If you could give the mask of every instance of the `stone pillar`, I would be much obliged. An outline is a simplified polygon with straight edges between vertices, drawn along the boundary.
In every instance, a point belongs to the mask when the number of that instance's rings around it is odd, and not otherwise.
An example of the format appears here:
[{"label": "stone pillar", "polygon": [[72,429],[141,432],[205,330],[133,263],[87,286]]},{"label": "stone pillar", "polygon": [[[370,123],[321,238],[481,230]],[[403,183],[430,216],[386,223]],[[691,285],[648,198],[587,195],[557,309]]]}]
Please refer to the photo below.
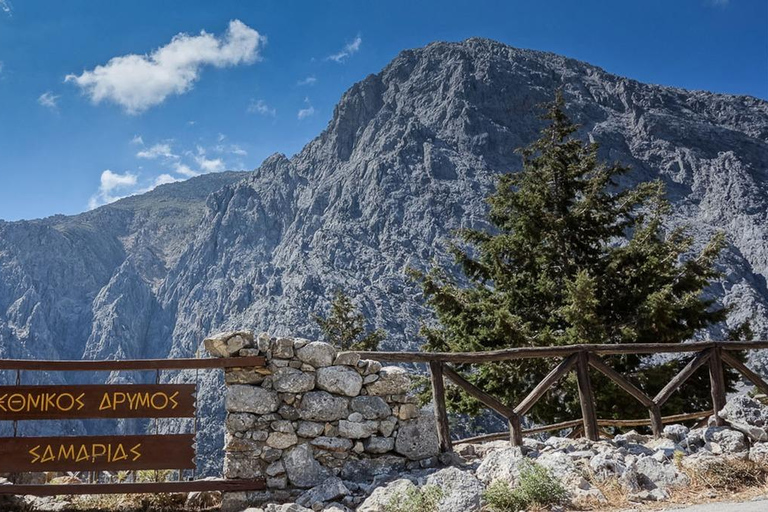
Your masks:
[{"label": "stone pillar", "polygon": [[224,477],[229,479],[265,477],[268,490],[264,493],[231,493],[225,497],[223,508],[235,508],[270,501],[296,501],[310,507],[316,501],[328,501],[338,498],[350,507],[359,504],[365,494],[356,495],[355,490],[378,475],[437,464],[439,448],[434,417],[430,412],[420,410],[414,397],[408,395],[412,382],[404,369],[393,366],[384,367],[377,361],[360,359],[359,354],[339,353],[329,344],[296,338],[275,338],[263,333],[256,337],[244,331],[217,335],[205,340],[205,347],[211,355],[218,357],[266,356],[267,368],[226,369],[226,427]]}]

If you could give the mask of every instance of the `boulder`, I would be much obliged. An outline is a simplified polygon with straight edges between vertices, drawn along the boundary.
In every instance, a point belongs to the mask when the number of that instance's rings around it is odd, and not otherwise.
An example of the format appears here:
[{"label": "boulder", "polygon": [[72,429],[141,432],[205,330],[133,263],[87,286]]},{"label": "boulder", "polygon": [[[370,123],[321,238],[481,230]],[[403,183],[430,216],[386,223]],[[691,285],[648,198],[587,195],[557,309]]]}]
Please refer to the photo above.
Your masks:
[{"label": "boulder", "polygon": [[487,485],[498,479],[501,479],[511,483],[515,482],[519,476],[519,464],[525,459],[519,447],[511,447],[493,451],[486,455],[480,464],[476,471],[476,477]]},{"label": "boulder", "polygon": [[247,412],[257,414],[266,414],[274,412],[278,410],[280,403],[277,393],[263,388],[249,385],[232,385],[227,388],[226,405],[227,412]]},{"label": "boulder", "polygon": [[321,389],[333,393],[353,397],[359,394],[363,384],[363,379],[357,371],[347,366],[330,366],[317,369],[317,387]]},{"label": "boulder", "polygon": [[361,439],[370,437],[378,431],[379,426],[378,422],[374,421],[355,422],[346,420],[340,420],[338,427],[339,435],[346,438],[353,439]]},{"label": "boulder", "polygon": [[237,331],[233,332],[222,332],[210,336],[204,340],[204,347],[213,357],[230,357],[236,355],[243,348],[253,346],[253,333],[246,331]]},{"label": "boulder", "polygon": [[266,444],[271,447],[277,449],[285,449],[295,445],[298,441],[296,434],[293,433],[271,432],[266,440]]},{"label": "boulder", "polygon": [[727,421],[733,428],[742,432],[755,442],[764,442],[768,441],[768,407],[751,397],[742,395],[735,397],[728,401],[718,415]]},{"label": "boulder", "polygon": [[361,413],[366,420],[385,419],[391,415],[391,410],[388,404],[381,397],[375,396],[360,396],[353,398],[350,402],[350,407],[352,411]]},{"label": "boulder", "polygon": [[411,388],[411,381],[407,371],[402,368],[394,366],[388,366],[381,369],[378,374],[380,378],[370,384],[366,385],[366,389],[369,395],[379,396],[386,395],[399,395],[407,393]]},{"label": "boulder", "polygon": [[365,440],[363,444],[364,446],[364,451],[375,454],[383,454],[394,450],[395,440],[389,437],[384,437],[374,436]]},{"label": "boulder", "polygon": [[316,486],[322,483],[325,479],[329,477],[328,470],[321,465],[314,457],[313,448],[307,444],[300,444],[292,449],[284,455],[283,462],[288,480],[293,486],[301,488],[308,488]]},{"label": "boulder", "polygon": [[349,403],[348,399],[341,397],[336,397],[325,391],[315,391],[306,393],[303,397],[299,408],[299,412],[301,419],[311,421],[334,421],[346,418],[349,414]]},{"label": "boulder", "polygon": [[642,488],[646,489],[663,488],[686,485],[689,483],[688,477],[684,474],[678,471],[674,464],[661,462],[651,457],[641,457],[634,463],[633,467],[638,476],[638,482]]},{"label": "boulder", "polygon": [[311,444],[315,447],[328,451],[337,452],[343,452],[351,450],[353,446],[353,442],[348,439],[340,437],[335,437],[321,436],[312,440]]},{"label": "boulder", "polygon": [[273,375],[272,382],[274,390],[278,392],[291,393],[304,393],[312,390],[315,386],[315,375],[312,373],[303,372],[297,369],[289,367],[284,367],[278,369]]},{"label": "boulder", "polygon": [[305,345],[296,352],[296,356],[303,362],[316,368],[326,367],[332,365],[336,356],[336,349],[330,344],[322,342],[310,342]]},{"label": "boulder", "polygon": [[349,489],[345,486],[341,479],[337,477],[332,477],[327,479],[321,484],[304,493],[296,500],[296,504],[306,507],[312,508],[316,505],[322,506],[325,502],[328,502],[340,497],[344,497],[350,493]]},{"label": "boulder", "polygon": [[369,482],[378,477],[398,474],[405,470],[406,462],[404,458],[392,455],[384,455],[384,456],[372,459],[349,460],[342,467],[341,476],[345,481],[360,482]]},{"label": "boulder", "polygon": [[397,495],[404,496],[410,491],[416,489],[416,485],[411,481],[406,479],[398,479],[384,486],[377,487],[369,497],[358,507],[357,512],[388,512],[389,508],[388,505]]},{"label": "boulder", "polygon": [[483,491],[483,485],[470,471],[466,471],[453,467],[448,467],[426,477],[426,485],[434,485],[441,489],[442,497],[437,508],[441,512],[471,512],[481,509],[481,498]]},{"label": "boulder", "polygon": [[301,421],[298,423],[297,434],[302,437],[309,438],[320,436],[324,431],[325,425],[321,423],[306,421]]},{"label": "boulder", "polygon": [[271,348],[272,350],[272,356],[276,358],[286,359],[290,359],[294,357],[294,343],[292,339],[288,338],[277,338],[272,344]]},{"label": "boulder", "polygon": [[440,453],[437,432],[436,422],[433,415],[426,412],[417,418],[412,420],[401,422],[399,428],[395,444],[395,451],[400,454],[405,456],[411,460],[420,460],[435,456]]}]

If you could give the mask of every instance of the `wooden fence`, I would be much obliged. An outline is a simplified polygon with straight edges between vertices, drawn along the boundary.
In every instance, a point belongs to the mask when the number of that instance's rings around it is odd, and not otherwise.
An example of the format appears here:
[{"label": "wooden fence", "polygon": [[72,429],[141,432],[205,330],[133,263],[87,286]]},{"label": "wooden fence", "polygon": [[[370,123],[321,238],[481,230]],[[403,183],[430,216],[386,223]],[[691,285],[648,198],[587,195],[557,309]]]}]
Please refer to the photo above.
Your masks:
[{"label": "wooden fence", "polygon": [[[445,378],[508,420],[509,433],[500,433],[463,440],[474,441],[509,438],[513,446],[520,446],[524,434],[575,428],[574,432],[594,441],[599,440],[599,426],[626,427],[648,425],[656,437],[660,436],[664,424],[714,416],[716,424],[723,425],[723,420],[717,415],[725,404],[726,394],[723,365],[727,364],[742,374],[762,392],[768,394],[768,385],[763,378],[740,362],[733,352],[768,348],[768,341],[750,342],[711,341],[680,344],[592,344],[550,347],[527,347],[481,352],[449,353],[419,352],[359,352],[361,357],[390,362],[405,363],[428,363],[441,451],[451,451],[452,447],[445,401]],[[533,358],[557,358],[562,359],[527,396],[516,406],[505,404],[472,384],[449,365],[449,363],[474,364]],[[652,354],[675,354],[693,353],[694,357],[676,376],[653,397],[649,396],[604,361],[601,356],[627,354],[645,355]],[[582,418],[525,430],[521,429],[521,419],[556,382],[572,370],[576,372]],[[598,419],[589,372],[590,367],[604,375],[637,400],[648,410],[649,420]],[[680,386],[705,364],[709,366],[713,410],[661,417],[660,409]]]},{"label": "wooden fence", "polygon": [[[183,469],[195,469],[194,445],[197,428],[197,410],[192,396],[184,396],[195,391],[195,385],[160,384],[160,371],[265,367],[265,357],[248,357],[199,359],[43,361],[35,360],[0,360],[0,371],[16,371],[16,386],[0,386],[4,391],[0,395],[7,398],[0,410],[0,420],[14,421],[14,437],[0,438],[0,473],[22,471],[46,471],[44,461],[54,461],[49,464],[54,470],[78,470],[92,466],[93,470],[86,471],[92,475],[106,469],[132,470],[136,467],[154,469],[178,468],[179,481],[149,482],[60,484],[20,484],[0,485],[0,494],[49,496],[54,495],[148,493],[207,491],[244,491],[265,489],[265,479],[245,480],[195,480],[183,481]],[[158,435],[156,426],[154,435],[137,436],[31,437],[17,437],[17,422],[34,419],[38,421],[79,418],[126,418],[130,417],[153,418],[184,417],[194,419],[195,430],[192,434]],[[36,372],[67,371],[151,371],[155,373],[155,385],[130,384],[126,385],[22,386],[22,372]],[[145,398],[143,411],[136,411],[139,401],[129,407],[117,408],[117,399],[107,407],[102,402],[91,403],[93,396],[119,396],[122,400],[131,392],[153,397],[150,401]],[[129,458],[127,453],[104,460],[102,456],[113,444],[122,447],[126,440],[141,444],[149,451]],[[93,450],[88,457],[74,456],[77,444],[84,451],[88,445]],[[39,409],[33,412],[22,409],[24,397]],[[55,394],[68,397],[59,408],[51,397]],[[171,406],[164,397],[158,404],[154,397],[170,392]],[[50,452],[41,452],[37,449],[45,445]],[[96,464],[96,447],[99,447],[99,458]],[[55,454],[65,454],[57,460]]]}]

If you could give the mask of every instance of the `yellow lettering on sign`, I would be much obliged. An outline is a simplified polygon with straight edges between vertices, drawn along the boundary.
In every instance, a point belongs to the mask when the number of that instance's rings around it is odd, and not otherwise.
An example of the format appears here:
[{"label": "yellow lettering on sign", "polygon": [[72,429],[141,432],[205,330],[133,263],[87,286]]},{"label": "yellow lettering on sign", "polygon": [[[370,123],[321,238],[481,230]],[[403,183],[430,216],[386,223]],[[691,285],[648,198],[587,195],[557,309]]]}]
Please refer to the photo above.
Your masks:
[{"label": "yellow lettering on sign", "polygon": [[81,393],[76,399],[76,401],[78,405],[78,410],[79,410],[83,409],[85,405],[83,401],[82,400],[85,395],[85,393]]},{"label": "yellow lettering on sign", "polygon": [[150,405],[150,400],[149,393],[140,393],[137,399],[137,405],[140,407],[148,408]]},{"label": "yellow lettering on sign", "polygon": [[133,462],[137,460],[141,457],[141,453],[137,450],[141,447],[141,442],[130,449],[131,454],[134,455]]},{"label": "yellow lettering on sign", "polygon": [[7,409],[5,405],[5,401],[7,396],[7,394],[2,394],[4,395],[0,396],[0,410],[4,412],[7,412]]},{"label": "yellow lettering on sign", "polygon": [[127,460],[128,456],[122,444],[118,444],[115,450],[112,460],[113,461]]},{"label": "yellow lettering on sign", "polygon": [[110,400],[109,393],[104,393],[102,400],[99,407],[99,410],[103,410],[112,408],[111,402]]},{"label": "yellow lettering on sign", "polygon": [[91,457],[91,461],[94,462],[97,457],[103,456],[107,453],[107,449],[106,445],[100,444],[93,444],[92,447]]},{"label": "yellow lettering on sign", "polygon": [[85,445],[81,445],[78,451],[76,462],[82,462],[80,461],[88,460],[89,456],[89,454]]},{"label": "yellow lettering on sign", "polygon": [[112,410],[116,410],[118,405],[126,402],[126,394],[122,392],[115,392],[113,395],[113,399]]},{"label": "yellow lettering on sign", "polygon": [[60,460],[65,459],[75,459],[75,454],[74,445],[65,446],[67,445],[61,445],[59,448],[59,452],[58,457]]},{"label": "yellow lettering on sign", "polygon": [[43,395],[36,395],[30,394],[27,399],[27,404],[26,411],[30,411],[34,409],[39,409],[43,402]]},{"label": "yellow lettering on sign", "polygon": [[38,452],[40,445],[38,445],[33,448],[29,450],[29,454],[30,454],[34,457],[31,462],[32,463],[36,463],[38,462],[40,458],[40,454]]},{"label": "yellow lettering on sign", "polygon": [[40,461],[42,463],[53,461],[56,459],[54,452],[51,446],[49,444],[46,448]]},{"label": "yellow lettering on sign", "polygon": [[17,393],[10,396],[8,400],[8,408],[13,412],[19,412],[23,410],[25,405],[24,397],[20,394]]},{"label": "yellow lettering on sign", "polygon": [[[158,392],[152,395],[151,403],[153,408],[157,410],[162,410],[166,408],[169,400],[167,394],[160,392]],[[155,400],[158,396],[161,400],[158,402],[163,405],[158,405]]]},{"label": "yellow lettering on sign", "polygon": [[174,409],[178,407],[178,402],[174,399],[178,396],[179,392],[177,391],[178,392],[174,392],[173,395],[170,396],[169,399],[172,403],[173,404],[171,408]]},{"label": "yellow lettering on sign", "polygon": [[56,400],[56,405],[57,409],[63,412],[67,412],[71,410],[75,404],[75,399],[72,394],[68,393],[59,394]]}]

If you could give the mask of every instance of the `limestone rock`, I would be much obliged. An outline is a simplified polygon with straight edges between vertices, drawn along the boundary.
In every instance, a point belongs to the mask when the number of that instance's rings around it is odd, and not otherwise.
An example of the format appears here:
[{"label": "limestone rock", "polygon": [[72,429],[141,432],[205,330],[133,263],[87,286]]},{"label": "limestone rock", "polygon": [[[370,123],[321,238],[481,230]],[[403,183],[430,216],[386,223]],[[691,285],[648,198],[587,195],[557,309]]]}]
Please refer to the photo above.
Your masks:
[{"label": "limestone rock", "polygon": [[383,454],[394,450],[395,441],[393,438],[387,437],[372,436],[365,440],[363,444],[365,452],[376,454]]},{"label": "limestone rock", "polygon": [[725,406],[720,412],[720,417],[724,418],[734,428],[742,432],[748,436],[754,441],[759,442],[764,442],[768,441],[768,408],[756,400],[747,396],[737,396],[728,401]]},{"label": "limestone rock", "polygon": [[381,397],[375,396],[358,396],[351,399],[350,403],[350,407],[352,411],[361,413],[364,418],[369,420],[380,419],[385,419],[391,415],[391,410],[388,404]]},{"label": "limestone rock", "polygon": [[332,477],[327,479],[321,484],[311,489],[303,494],[296,500],[296,504],[307,507],[312,507],[316,504],[322,504],[344,496],[348,495],[350,491],[344,484],[340,478],[336,477]]},{"label": "limestone rock", "polygon": [[423,414],[419,418],[403,422],[401,422],[395,444],[395,448],[396,452],[412,460],[419,460],[435,456],[439,454],[439,444],[435,419],[432,414]]},{"label": "limestone rock", "polygon": [[334,347],[327,343],[321,342],[309,342],[297,351],[296,356],[303,362],[317,368],[331,366],[336,356],[336,351]]},{"label": "limestone rock", "polygon": [[378,430],[379,424],[374,421],[355,422],[346,420],[341,420],[338,425],[339,435],[351,439],[360,439],[369,437],[375,434]]},{"label": "limestone rock", "polygon": [[245,412],[259,414],[265,414],[277,411],[280,403],[278,396],[275,392],[259,387],[248,385],[232,385],[227,388],[226,403],[226,410],[230,412]]},{"label": "limestone rock", "polygon": [[378,487],[372,493],[360,506],[356,512],[387,512],[387,506],[394,497],[399,494],[405,496],[408,491],[416,488],[415,484],[411,481],[406,479],[398,479],[384,486]]},{"label": "limestone rock", "polygon": [[348,416],[349,407],[349,403],[348,399],[341,397],[336,397],[324,391],[315,391],[304,394],[299,409],[300,416],[303,420],[316,421],[335,421]]},{"label": "limestone rock", "polygon": [[295,486],[301,488],[309,488],[318,485],[329,476],[327,469],[322,466],[314,457],[314,453],[312,447],[306,444],[300,444],[286,453],[283,460],[287,477],[290,483]]},{"label": "limestone rock", "polygon": [[272,384],[275,391],[287,393],[302,393],[313,390],[315,386],[315,375],[311,373],[307,373],[300,370],[289,367],[284,367],[278,369],[274,374],[272,380]]},{"label": "limestone rock", "polygon": [[477,478],[487,485],[499,479],[514,483],[519,476],[519,465],[525,459],[519,447],[511,447],[494,451],[487,455],[482,461],[476,471]]},{"label": "limestone rock", "polygon": [[441,489],[443,496],[438,505],[438,511],[443,512],[473,512],[481,509],[481,498],[483,491],[483,485],[470,471],[466,471],[453,467],[449,467],[430,475],[426,479],[426,485],[434,485]]},{"label": "limestone rock", "polygon": [[362,378],[358,372],[351,368],[344,366],[329,366],[317,369],[317,387],[326,391],[333,393],[352,397],[358,395],[362,387]]},{"label": "limestone rock", "polygon": [[367,385],[366,389],[369,395],[395,395],[407,393],[411,387],[411,381],[406,370],[402,368],[393,366],[383,367],[379,372],[379,379],[372,383]]}]

